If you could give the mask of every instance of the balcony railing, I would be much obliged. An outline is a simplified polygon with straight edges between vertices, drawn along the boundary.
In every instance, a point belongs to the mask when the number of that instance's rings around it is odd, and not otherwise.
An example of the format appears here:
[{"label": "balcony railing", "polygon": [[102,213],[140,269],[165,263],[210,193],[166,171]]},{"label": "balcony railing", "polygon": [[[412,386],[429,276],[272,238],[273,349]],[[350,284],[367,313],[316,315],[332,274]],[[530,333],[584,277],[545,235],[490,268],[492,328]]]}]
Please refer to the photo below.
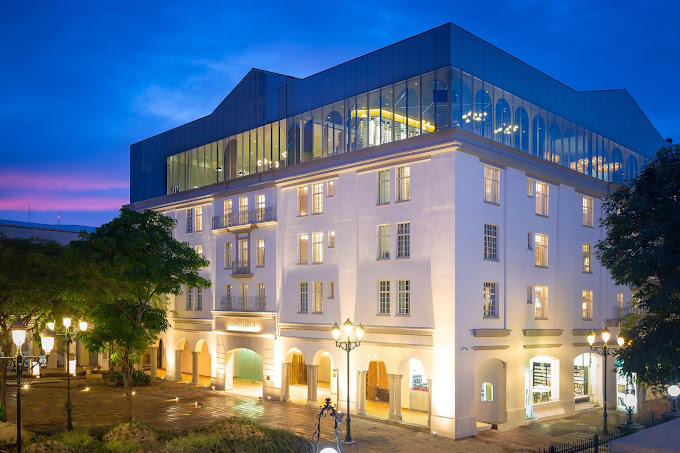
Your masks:
[{"label": "balcony railing", "polygon": [[616,318],[619,319],[630,314],[635,314],[633,315],[641,316],[646,314],[646,310],[639,307],[635,307],[629,305],[621,307],[616,307]]},{"label": "balcony railing", "polygon": [[247,275],[252,274],[250,267],[250,262],[248,261],[236,261],[232,262],[232,275]]},{"label": "balcony railing", "polygon": [[212,230],[220,229],[243,225],[256,224],[266,222],[275,221],[275,211],[274,207],[267,207],[237,212],[212,217]]},{"label": "balcony railing", "polygon": [[218,309],[225,311],[258,312],[265,312],[267,299],[266,296],[240,296],[236,297],[232,296],[222,296]]}]

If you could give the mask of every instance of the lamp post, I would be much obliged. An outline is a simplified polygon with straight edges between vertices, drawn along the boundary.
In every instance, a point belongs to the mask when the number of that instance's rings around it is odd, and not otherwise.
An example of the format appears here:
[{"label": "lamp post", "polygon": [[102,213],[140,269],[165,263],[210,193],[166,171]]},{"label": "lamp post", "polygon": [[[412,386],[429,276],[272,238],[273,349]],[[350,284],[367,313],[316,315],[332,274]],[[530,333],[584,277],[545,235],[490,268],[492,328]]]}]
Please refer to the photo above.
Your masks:
[{"label": "lamp post", "polygon": [[[336,346],[347,352],[347,428],[345,438],[345,444],[352,444],[351,432],[350,403],[350,351],[360,346],[364,331],[363,326],[360,324],[355,327],[348,317],[346,321],[343,325],[343,329],[347,338],[345,341],[339,341],[341,329],[337,322],[336,322],[332,328],[332,333],[335,340]],[[350,337],[353,330],[357,341],[352,341]]]},{"label": "lamp post", "polygon": [[[30,359],[38,359],[39,367],[46,364],[46,356],[23,356],[21,352],[21,348],[26,339],[26,335],[27,327],[21,320],[17,320],[11,327],[12,340],[16,346],[16,357],[1,357],[0,360],[9,361],[10,370],[15,370],[17,382],[16,409],[17,438],[16,443],[17,452],[20,453],[22,448],[21,427],[21,393],[22,387],[21,382],[21,378],[24,368],[28,368],[30,364]],[[48,355],[54,344],[54,337],[42,334],[41,337],[43,348]]]},{"label": "lamp post", "polygon": [[680,387],[677,385],[672,385],[668,387],[667,391],[669,395],[670,397],[671,395],[671,413],[677,413],[676,402],[677,398],[680,394]]},{"label": "lamp post", "polygon": [[[65,336],[66,344],[66,353],[67,379],[67,431],[73,431],[72,418],[72,411],[70,393],[70,377],[71,373],[70,364],[70,345],[73,340],[73,336],[74,334],[72,326],[72,319],[69,317],[64,317],[62,321],[64,331],[63,335]],[[81,332],[87,330],[88,324],[84,319],[79,322],[79,328]],[[51,331],[55,329],[55,321],[50,321],[46,324]],[[75,371],[75,365],[74,367],[74,373]]]},{"label": "lamp post", "polygon": [[[604,410],[603,415],[603,433],[608,435],[607,422],[608,417],[607,412],[607,356],[610,355],[614,356],[618,354],[618,351],[610,348],[608,344],[611,334],[609,330],[605,327],[601,334],[604,344],[602,347],[594,346],[595,334],[592,330],[587,337],[588,342],[590,345],[591,350],[603,355],[604,359],[603,380],[603,406]],[[624,344],[624,339],[617,335],[617,343],[620,348]]]}]

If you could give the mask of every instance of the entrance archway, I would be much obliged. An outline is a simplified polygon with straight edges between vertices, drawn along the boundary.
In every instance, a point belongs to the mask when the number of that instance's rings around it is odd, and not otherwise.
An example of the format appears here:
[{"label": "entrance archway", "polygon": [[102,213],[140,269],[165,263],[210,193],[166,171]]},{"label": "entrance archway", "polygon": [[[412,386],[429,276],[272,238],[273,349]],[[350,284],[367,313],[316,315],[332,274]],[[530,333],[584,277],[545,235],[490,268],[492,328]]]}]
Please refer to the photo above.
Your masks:
[{"label": "entrance archway", "polygon": [[[427,373],[423,364],[419,359],[413,358],[403,360],[398,369],[398,373],[395,377],[395,385],[400,391],[400,398],[395,404],[400,403],[400,409],[399,414],[404,422],[425,426],[428,426],[430,409],[430,392]],[[397,386],[396,380],[402,380]]]},{"label": "entrance archway", "polygon": [[230,351],[226,354],[225,379],[225,390],[231,393],[247,396],[258,397],[263,397],[263,357],[255,351],[245,348],[238,348]]},{"label": "entrance archway", "polygon": [[192,359],[191,348],[189,342],[185,339],[181,339],[178,345],[177,349],[179,352],[179,359],[180,365],[181,379],[176,379],[182,381],[186,383],[190,383],[193,379]]},{"label": "entrance archway", "polygon": [[506,399],[506,374],[507,368],[506,363],[498,359],[485,359],[476,364],[475,369],[475,411],[478,424],[488,424],[493,425],[507,422]]},{"label": "entrance archway", "polygon": [[602,361],[599,355],[588,352],[581,354],[574,359],[574,400],[576,404],[595,404],[602,401],[602,381],[601,377],[602,369]]},{"label": "entrance archway", "polygon": [[337,379],[337,373],[334,373],[334,362],[330,353],[325,350],[320,350],[315,354],[313,362],[316,367],[316,393],[317,405],[324,406],[326,398],[337,399],[337,390],[338,386]]},{"label": "entrance archway", "polygon": [[380,357],[376,356],[369,362],[366,378],[366,397],[365,401],[366,409],[366,414],[375,417],[389,419],[389,383],[385,364]]},{"label": "entrance archway", "polygon": [[211,368],[212,362],[208,347],[204,340],[199,340],[196,345],[195,352],[197,356],[196,360],[197,364],[193,366],[197,369],[198,375],[198,379],[193,379],[193,383],[202,386],[211,386]]},{"label": "entrance archway", "polygon": [[308,395],[307,382],[307,367],[303,353],[298,349],[296,348],[289,351],[286,362],[290,363],[289,380],[289,397],[290,401],[301,404],[306,404]]}]

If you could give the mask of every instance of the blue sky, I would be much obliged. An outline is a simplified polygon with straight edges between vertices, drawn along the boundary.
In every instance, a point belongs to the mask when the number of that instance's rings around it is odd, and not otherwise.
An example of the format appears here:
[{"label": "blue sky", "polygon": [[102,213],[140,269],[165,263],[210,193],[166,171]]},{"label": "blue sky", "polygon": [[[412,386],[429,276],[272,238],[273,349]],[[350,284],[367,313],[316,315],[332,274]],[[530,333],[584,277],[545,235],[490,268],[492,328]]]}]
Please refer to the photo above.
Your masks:
[{"label": "blue sky", "polygon": [[0,219],[27,220],[29,203],[33,222],[56,223],[59,210],[64,224],[98,225],[113,218],[121,205],[128,202],[130,144],[210,113],[252,66],[301,78],[450,21],[577,90],[626,88],[663,136],[680,140],[680,92],[678,88],[680,37],[675,22],[680,12],[680,2],[660,1],[648,6],[641,2],[541,1],[519,0],[512,2],[308,2],[106,2],[31,2],[4,0],[0,14],[0,91]]}]

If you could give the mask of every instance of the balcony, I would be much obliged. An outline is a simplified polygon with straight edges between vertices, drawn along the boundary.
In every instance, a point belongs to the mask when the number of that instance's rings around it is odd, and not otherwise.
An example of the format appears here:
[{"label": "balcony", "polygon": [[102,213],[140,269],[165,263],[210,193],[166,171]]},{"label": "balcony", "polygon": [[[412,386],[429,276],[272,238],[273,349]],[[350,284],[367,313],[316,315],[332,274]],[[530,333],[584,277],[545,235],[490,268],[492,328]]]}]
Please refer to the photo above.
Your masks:
[{"label": "balcony", "polygon": [[241,296],[235,297],[223,296],[221,299],[220,304],[217,310],[225,311],[244,312],[266,312],[267,299],[266,296]]},{"label": "balcony", "polygon": [[212,230],[217,232],[246,230],[256,227],[261,227],[272,226],[276,224],[275,211],[274,207],[261,208],[236,212],[212,217]]},{"label": "balcony", "polygon": [[251,278],[253,275],[251,271],[250,265],[250,261],[234,261],[232,264],[232,277],[237,278]]}]

